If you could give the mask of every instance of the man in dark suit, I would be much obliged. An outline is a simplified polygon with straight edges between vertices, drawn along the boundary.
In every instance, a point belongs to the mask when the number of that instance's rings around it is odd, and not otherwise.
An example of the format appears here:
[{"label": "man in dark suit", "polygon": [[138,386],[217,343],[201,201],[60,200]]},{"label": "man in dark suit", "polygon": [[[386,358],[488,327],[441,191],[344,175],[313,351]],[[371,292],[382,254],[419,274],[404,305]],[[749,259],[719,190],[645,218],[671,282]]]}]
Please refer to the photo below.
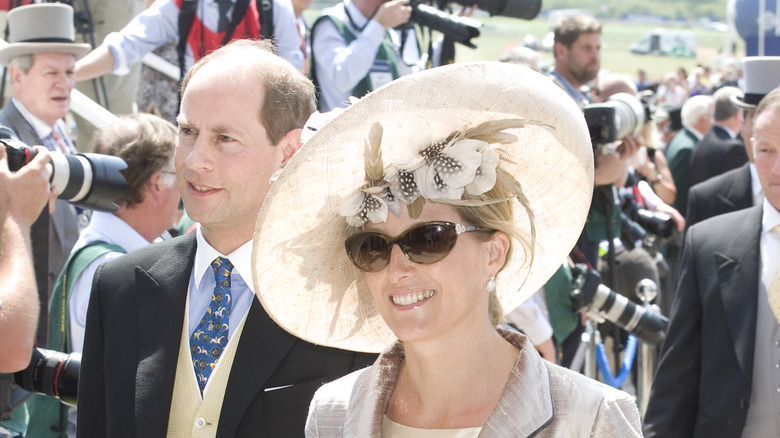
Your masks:
[{"label": "man in dark suit", "polygon": [[[271,53],[270,43],[242,40],[216,50],[197,63],[183,79],[178,141],[174,157],[178,184],[187,214],[200,225],[194,233],[143,248],[101,266],[95,275],[87,320],[78,402],[78,436],[189,436],[196,432],[219,437],[275,437],[302,436],[309,403],[314,391],[323,383],[369,364],[375,357],[308,344],[286,332],[270,318],[254,295],[250,255],[256,219],[275,172],[299,149],[301,128],[314,109],[314,88],[310,81],[285,60]],[[226,331],[210,337],[207,358],[200,357],[201,343],[212,328]],[[229,318],[206,329],[201,325],[217,315]]]},{"label": "man in dark suit", "polygon": [[695,147],[712,126],[712,110],[713,100],[711,96],[703,95],[690,97],[683,105],[681,114],[683,129],[675,135],[666,147],[665,153],[677,191],[673,207],[682,213],[686,211],[688,192],[692,184],[691,156]]},{"label": "man in dark suit", "polygon": [[755,113],[753,141],[756,166],[765,195],[764,201],[755,207],[715,217],[690,227],[686,235],[677,292],[666,337],[663,344],[644,422],[644,437],[759,437],[780,436],[780,425],[777,421],[777,364],[780,359],[780,307],[770,303],[780,301],[780,291],[773,282],[780,258],[780,166],[780,89],[775,89],[762,100]]},{"label": "man in dark suit", "polygon": [[692,183],[696,184],[728,171],[739,167],[749,161],[742,141],[738,136],[743,126],[742,113],[731,101],[732,96],[742,95],[742,91],[735,87],[723,87],[713,94],[714,103],[713,108],[713,125],[695,148],[691,156]]},{"label": "man in dark suit", "polygon": [[748,57],[743,60],[743,68],[745,79],[745,94],[731,96],[731,103],[743,111],[743,120],[742,135],[748,162],[742,166],[694,186],[690,189],[686,218],[686,229],[696,223],[717,215],[746,208],[760,203],[763,198],[762,190],[754,164],[753,151],[749,140],[753,134],[753,118],[757,104],[773,89],[780,84],[780,57]]}]

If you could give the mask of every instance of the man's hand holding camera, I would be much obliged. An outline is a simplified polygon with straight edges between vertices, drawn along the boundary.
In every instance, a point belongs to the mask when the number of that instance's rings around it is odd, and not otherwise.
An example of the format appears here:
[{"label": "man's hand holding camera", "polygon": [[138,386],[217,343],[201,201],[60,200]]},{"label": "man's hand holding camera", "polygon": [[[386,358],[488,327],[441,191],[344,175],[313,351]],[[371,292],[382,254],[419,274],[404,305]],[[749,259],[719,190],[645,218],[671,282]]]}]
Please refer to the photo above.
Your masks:
[{"label": "man's hand holding camera", "polygon": [[625,172],[626,168],[626,161],[636,153],[642,145],[642,140],[640,136],[635,134],[624,137],[613,151],[606,153],[601,153],[600,149],[596,151],[594,176],[596,186],[612,184],[618,182]]},{"label": "man's hand holding camera", "polygon": [[13,174],[9,169],[5,149],[0,147],[0,219],[5,220],[9,215],[23,226],[29,226],[37,219],[45,205],[49,202],[52,209],[56,198],[49,187],[49,171],[46,166],[51,159],[48,150],[41,146],[34,146],[37,152],[32,161]]},{"label": "man's hand holding camera", "polygon": [[380,23],[385,29],[395,28],[396,27],[406,23],[411,19],[412,12],[412,8],[409,4],[409,0],[391,0],[381,4],[374,15],[373,19]]}]

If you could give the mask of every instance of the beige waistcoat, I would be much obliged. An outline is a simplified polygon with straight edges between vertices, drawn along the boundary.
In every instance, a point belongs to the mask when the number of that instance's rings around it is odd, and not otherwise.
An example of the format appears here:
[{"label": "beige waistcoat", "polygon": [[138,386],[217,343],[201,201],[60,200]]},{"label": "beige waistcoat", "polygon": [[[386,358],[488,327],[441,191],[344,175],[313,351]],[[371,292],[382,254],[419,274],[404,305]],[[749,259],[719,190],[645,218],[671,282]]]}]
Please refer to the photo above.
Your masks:
[{"label": "beige waistcoat", "polygon": [[222,404],[232,365],[246,317],[245,316],[233,334],[210,376],[202,397],[199,388],[195,374],[189,346],[188,320],[184,319],[171,407],[167,432],[167,437],[175,437],[212,438],[216,436]]}]

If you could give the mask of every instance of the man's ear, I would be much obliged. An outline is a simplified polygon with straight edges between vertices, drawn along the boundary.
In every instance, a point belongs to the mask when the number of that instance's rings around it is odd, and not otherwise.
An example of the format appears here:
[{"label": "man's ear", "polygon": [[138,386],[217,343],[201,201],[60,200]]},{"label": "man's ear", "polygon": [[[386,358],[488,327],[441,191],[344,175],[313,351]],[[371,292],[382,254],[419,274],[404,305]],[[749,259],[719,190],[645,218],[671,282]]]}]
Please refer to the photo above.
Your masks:
[{"label": "man's ear", "polygon": [[282,164],[286,164],[303,145],[301,138],[302,129],[298,129],[294,129],[290,131],[282,138],[277,147],[281,148],[283,156]]},{"label": "man's ear", "polygon": [[12,85],[16,85],[20,83],[24,74],[22,70],[16,64],[11,64],[8,69]]}]

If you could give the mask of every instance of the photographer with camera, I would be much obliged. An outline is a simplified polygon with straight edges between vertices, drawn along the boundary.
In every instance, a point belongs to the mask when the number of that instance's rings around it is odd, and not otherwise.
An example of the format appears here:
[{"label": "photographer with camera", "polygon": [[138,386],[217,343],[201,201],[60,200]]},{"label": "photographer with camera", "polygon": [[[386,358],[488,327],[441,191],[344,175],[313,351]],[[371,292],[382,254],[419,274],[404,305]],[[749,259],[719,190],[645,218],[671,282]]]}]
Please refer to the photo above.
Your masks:
[{"label": "photographer with camera", "polygon": [[[119,208],[116,212],[93,211],[88,226],[82,233],[55,285],[49,309],[49,325],[48,348],[70,354],[82,352],[88,304],[95,272],[102,263],[118,258],[124,254],[152,243],[175,224],[180,197],[175,179],[173,157],[177,130],[171,123],[151,114],[134,114],[115,119],[94,141],[90,148],[95,153],[122,157],[129,165],[122,172],[127,181],[127,189],[117,201]],[[28,403],[30,419],[26,436],[31,438],[51,436],[74,437],[76,433],[76,409],[62,404],[58,398],[38,394]]]},{"label": "photographer with camera", "polygon": [[407,0],[345,0],[325,10],[311,28],[312,54],[311,75],[319,93],[318,104],[319,110],[323,112],[346,105],[350,96],[359,97],[405,74],[426,69],[427,58],[422,56],[414,27],[397,28],[408,23],[412,15],[412,7]]},{"label": "photographer with camera", "polygon": [[30,280],[35,277],[30,237],[30,228],[50,198],[50,193],[46,165],[49,160],[48,152],[42,146],[37,146],[38,155],[26,166],[14,174],[10,172],[7,164],[5,148],[0,147],[0,334],[0,373],[10,373],[23,369],[29,362],[35,338],[39,308],[36,284]]},{"label": "photographer with camera", "polygon": [[[633,135],[623,135],[618,138],[612,138],[602,141],[594,137],[595,185],[591,207],[584,230],[572,255],[575,262],[585,263],[594,268],[600,268],[599,244],[604,241],[611,243],[620,238],[620,208],[615,203],[618,198],[616,185],[625,174],[627,160],[634,155],[641,145],[639,139]],[[556,22],[554,31],[555,41],[554,46],[555,66],[550,78],[584,109],[593,102],[587,84],[596,79],[600,68],[601,24],[591,16],[576,15],[561,18]],[[570,296],[572,277],[569,267],[564,265],[545,287],[553,328],[559,328],[555,338],[560,342],[561,365],[569,367],[573,365],[573,361],[581,343],[581,335],[584,329],[583,321],[571,313],[578,311],[572,307]],[[632,281],[621,281],[622,277],[633,278],[629,266],[639,266],[634,271],[642,273],[655,272],[654,262],[646,253],[637,259],[631,258],[622,264],[620,274],[613,269],[614,275],[606,277],[605,281],[623,293],[629,290],[633,293]],[[613,266],[617,264],[614,250],[607,253],[607,266]]]},{"label": "photographer with camera", "polygon": [[[60,2],[28,5],[15,8],[8,13],[7,18],[10,31],[9,44],[0,50],[0,65],[7,66],[14,97],[0,111],[0,125],[11,128],[19,139],[28,145],[45,145],[49,150],[69,154],[75,151],[63,120],[70,108],[70,94],[74,86],[73,71],[76,59],[89,51],[89,45],[74,43],[73,8]],[[38,285],[40,290],[49,292],[79,234],[78,217],[75,208],[64,200],[57,200],[55,209],[50,216],[44,213],[32,227],[33,244],[48,244],[46,260],[36,260],[36,267],[40,267]],[[43,257],[44,248],[39,250],[34,249],[35,257]],[[39,334],[39,344],[45,342],[45,338]],[[42,306],[49,302],[41,300]]]},{"label": "photographer with camera", "polygon": [[[49,173],[46,166],[49,161],[48,151],[43,146],[36,146],[37,154],[28,165],[16,172],[9,171],[5,148],[0,147],[0,334],[0,373],[12,373],[25,368],[29,362],[34,345],[40,307],[35,279],[31,238],[31,227],[46,205],[52,198],[48,183]],[[17,418],[0,422],[0,437],[15,436],[23,431],[24,410]],[[10,375],[0,374],[0,413],[6,418],[6,405],[10,400],[8,381]]]}]

